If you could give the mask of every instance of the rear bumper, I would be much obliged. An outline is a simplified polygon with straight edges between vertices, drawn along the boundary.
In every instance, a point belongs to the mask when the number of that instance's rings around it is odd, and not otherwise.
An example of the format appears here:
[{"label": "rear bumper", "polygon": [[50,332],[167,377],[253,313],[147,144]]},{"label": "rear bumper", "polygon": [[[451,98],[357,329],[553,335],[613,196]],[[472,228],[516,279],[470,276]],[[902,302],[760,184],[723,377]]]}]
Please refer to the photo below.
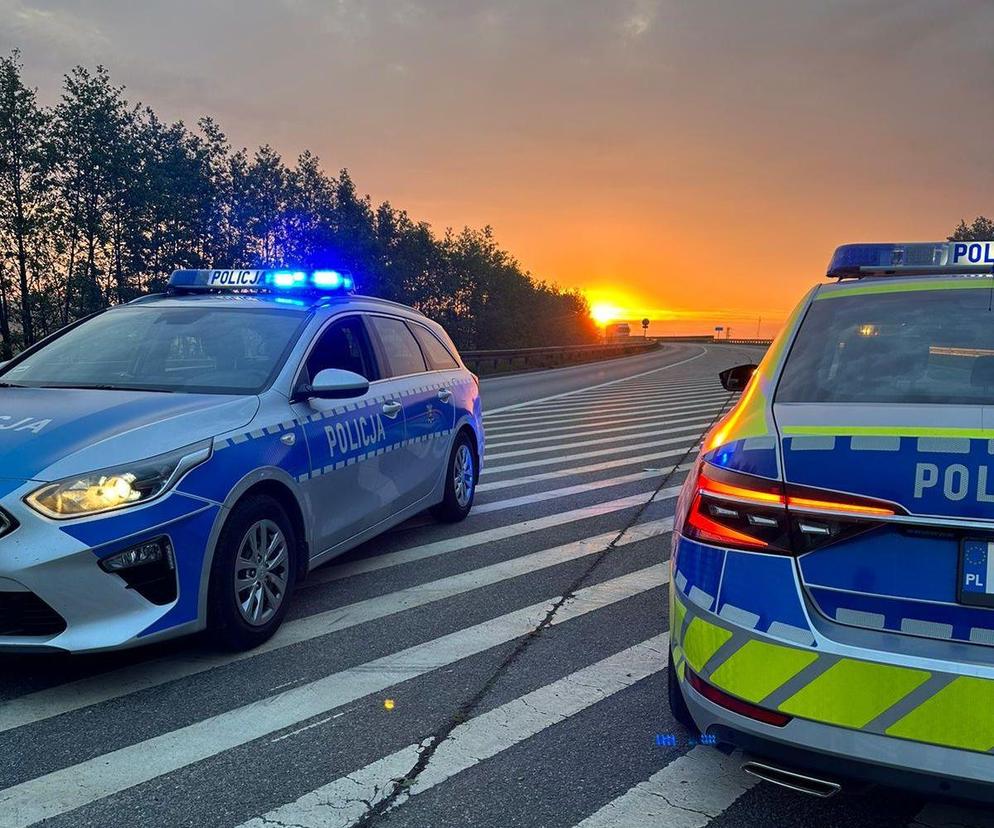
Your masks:
[{"label": "rear bumper", "polygon": [[[790,768],[811,771],[837,781],[853,779],[994,803],[994,670],[986,662],[987,650],[972,660],[969,645],[929,642],[927,654],[909,654],[909,644],[883,636],[863,642],[837,639],[821,620],[812,618],[790,558],[706,547],[675,535],[670,616],[674,661],[682,693],[699,730]],[[687,668],[724,694],[788,718],[778,727],[733,711],[699,694],[686,679]]]},{"label": "rear bumper", "polygon": [[796,719],[782,728],[773,728],[732,713],[703,698],[687,682],[681,682],[681,688],[691,714],[702,733],[715,736],[719,742],[735,746],[751,756],[766,760],[777,766],[837,783],[847,792],[863,790],[868,786],[881,786],[912,790],[918,795],[956,798],[994,804],[994,756],[981,756],[982,761],[972,762],[959,751],[918,744],[894,745],[898,740]]}]

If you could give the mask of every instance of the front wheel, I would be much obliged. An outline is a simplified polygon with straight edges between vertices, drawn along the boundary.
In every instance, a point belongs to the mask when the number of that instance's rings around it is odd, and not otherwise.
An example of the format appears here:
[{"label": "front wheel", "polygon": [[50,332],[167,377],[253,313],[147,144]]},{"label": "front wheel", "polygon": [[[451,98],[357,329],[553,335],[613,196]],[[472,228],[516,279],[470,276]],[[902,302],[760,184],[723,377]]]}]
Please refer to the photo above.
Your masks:
[{"label": "front wheel", "polygon": [[208,631],[215,643],[225,649],[240,651],[254,648],[269,639],[280,626],[286,613],[296,578],[294,562],[297,544],[293,526],[282,505],[269,495],[255,495],[236,504],[222,529],[212,566],[208,602]]},{"label": "front wheel", "polygon": [[465,519],[472,507],[474,499],[478,472],[476,455],[469,435],[465,432],[460,432],[454,444],[450,456],[446,475],[444,500],[431,510],[438,520],[453,523]]}]

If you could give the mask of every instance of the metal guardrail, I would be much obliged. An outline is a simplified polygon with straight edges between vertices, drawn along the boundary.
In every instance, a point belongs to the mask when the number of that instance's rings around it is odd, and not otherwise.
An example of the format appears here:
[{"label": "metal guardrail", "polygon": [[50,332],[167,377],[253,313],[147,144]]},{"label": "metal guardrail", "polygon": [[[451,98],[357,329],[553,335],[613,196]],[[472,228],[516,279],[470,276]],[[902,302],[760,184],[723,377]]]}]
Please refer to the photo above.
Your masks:
[{"label": "metal guardrail", "polygon": [[747,345],[768,346],[772,344],[773,339],[756,339],[752,338],[748,339],[734,339],[714,338],[713,340],[714,344],[732,344]]},{"label": "metal guardrail", "polygon": [[580,364],[643,353],[658,348],[659,343],[651,339],[634,338],[630,341],[604,344],[497,350],[462,351],[461,356],[467,367],[475,373],[485,375],[550,368]]}]

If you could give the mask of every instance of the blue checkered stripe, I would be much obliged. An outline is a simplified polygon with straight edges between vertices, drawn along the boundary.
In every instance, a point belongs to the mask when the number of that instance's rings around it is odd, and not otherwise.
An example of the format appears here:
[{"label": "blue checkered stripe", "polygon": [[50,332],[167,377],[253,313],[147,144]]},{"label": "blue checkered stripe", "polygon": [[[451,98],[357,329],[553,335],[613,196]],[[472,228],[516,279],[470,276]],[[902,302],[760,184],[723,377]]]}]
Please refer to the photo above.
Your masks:
[{"label": "blue checkered stripe", "polygon": [[[430,383],[356,402],[346,403],[325,412],[316,412],[308,417],[292,419],[268,426],[216,439],[214,446],[215,453],[230,447],[292,431],[307,424],[336,419],[349,414],[366,415],[389,401],[407,398],[447,388],[453,391],[474,384],[471,378],[452,381]],[[304,482],[356,463],[412,445],[449,437],[453,432],[452,427],[411,438],[401,439],[343,459],[332,464],[296,476],[297,482]]]}]

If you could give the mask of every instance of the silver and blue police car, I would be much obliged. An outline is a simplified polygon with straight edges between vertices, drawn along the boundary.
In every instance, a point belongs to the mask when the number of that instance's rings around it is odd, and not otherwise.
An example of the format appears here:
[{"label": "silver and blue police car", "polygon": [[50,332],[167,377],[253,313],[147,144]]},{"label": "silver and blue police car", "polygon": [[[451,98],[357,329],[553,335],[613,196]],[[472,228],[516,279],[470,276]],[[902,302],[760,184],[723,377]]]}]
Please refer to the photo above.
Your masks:
[{"label": "silver and blue police car", "polygon": [[215,270],[174,272],[168,291],[102,312],[58,332],[0,367],[0,649],[79,652],[128,647],[207,629],[220,645],[238,649],[257,645],[276,632],[286,613],[295,586],[309,570],[429,507],[440,520],[461,521],[471,510],[484,447],[478,379],[465,367],[443,328],[409,307],[352,294],[352,276],[334,271]]},{"label": "silver and blue police car", "polygon": [[745,391],[732,412],[711,431],[678,503],[672,555],[670,705],[676,719],[748,752],[746,769],[767,780],[825,797],[852,783],[912,786],[919,792],[994,800],[994,241],[894,245],[848,245],[837,249],[827,275],[833,280],[808,292],[759,366],[743,365],[722,373],[725,388]]}]

